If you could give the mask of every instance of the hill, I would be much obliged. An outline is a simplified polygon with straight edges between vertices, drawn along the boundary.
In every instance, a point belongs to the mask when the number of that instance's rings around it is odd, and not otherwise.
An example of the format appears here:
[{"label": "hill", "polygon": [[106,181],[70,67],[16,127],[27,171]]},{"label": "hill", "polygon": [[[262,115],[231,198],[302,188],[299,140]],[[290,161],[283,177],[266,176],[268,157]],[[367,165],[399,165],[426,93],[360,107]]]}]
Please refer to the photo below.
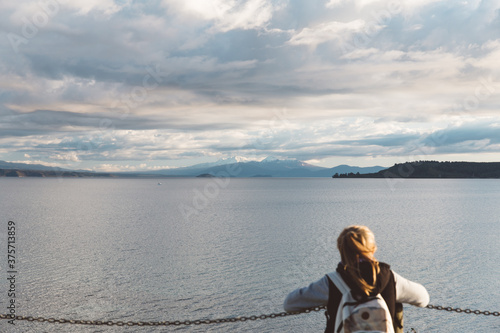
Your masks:
[{"label": "hill", "polygon": [[360,174],[348,173],[341,174],[337,173],[332,176],[334,178],[500,178],[500,162],[449,162],[427,161],[416,161],[397,164],[387,169],[382,170],[375,173]]},{"label": "hill", "polygon": [[52,167],[39,164],[14,163],[10,162],[2,161],[0,159],[0,169],[9,170],[15,169],[16,170],[29,170],[50,171],[72,171],[74,170],[70,170],[56,167]]},{"label": "hill", "polygon": [[34,170],[12,169],[0,169],[0,177],[71,177],[75,178],[82,177],[114,177],[114,175],[110,173],[97,173],[91,172],[69,171],[41,170]]}]

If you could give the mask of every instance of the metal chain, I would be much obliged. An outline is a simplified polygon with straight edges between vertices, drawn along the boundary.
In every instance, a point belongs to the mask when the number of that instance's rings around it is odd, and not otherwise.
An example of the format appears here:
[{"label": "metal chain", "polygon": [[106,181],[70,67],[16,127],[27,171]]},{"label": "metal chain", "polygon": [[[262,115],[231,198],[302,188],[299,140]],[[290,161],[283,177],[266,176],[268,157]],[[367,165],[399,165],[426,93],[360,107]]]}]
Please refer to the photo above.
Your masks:
[{"label": "metal chain", "polygon": [[[3,319],[24,321],[33,322],[40,322],[83,325],[110,326],[171,326],[212,324],[229,323],[251,321],[278,318],[296,315],[313,312],[318,312],[327,308],[325,306],[320,306],[301,311],[293,312],[286,312],[247,316],[213,319],[205,319],[178,321],[144,322],[142,321],[138,322],[130,321],[126,322],[120,321],[79,320],[50,318],[26,316],[15,316],[3,314],[0,314],[0,320]],[[429,305],[426,308],[452,312],[491,316],[500,316],[500,312],[483,311],[448,307]]]},{"label": "metal chain", "polygon": [[492,315],[493,316],[500,316],[500,312],[496,311],[495,312],[466,309],[457,308],[449,307],[437,306],[431,305],[427,305],[427,308],[432,309],[449,311],[450,312],[454,312],[452,311],[459,313],[473,314],[480,315],[480,314],[488,316]]},{"label": "metal chain", "polygon": [[326,306],[320,306],[301,311],[293,312],[286,312],[276,313],[248,316],[243,316],[226,318],[177,321],[147,322],[136,322],[130,321],[126,322],[120,321],[106,321],[84,320],[61,319],[25,316],[0,315],[0,319],[21,320],[32,322],[42,322],[68,324],[86,325],[109,326],[169,326],[194,325],[211,324],[230,323],[250,321],[269,319],[296,315],[313,312],[313,311],[318,312],[326,308]]}]

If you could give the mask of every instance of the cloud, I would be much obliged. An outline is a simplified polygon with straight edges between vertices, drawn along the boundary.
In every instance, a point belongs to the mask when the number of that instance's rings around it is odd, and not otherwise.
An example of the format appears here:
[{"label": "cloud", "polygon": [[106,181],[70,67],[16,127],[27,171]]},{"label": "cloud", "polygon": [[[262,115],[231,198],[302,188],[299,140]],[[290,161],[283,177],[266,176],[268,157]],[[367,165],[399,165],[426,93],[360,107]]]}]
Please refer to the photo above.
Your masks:
[{"label": "cloud", "polygon": [[125,117],[115,116],[111,117],[107,114],[92,114],[63,111],[37,110],[32,112],[24,113],[12,111],[0,114],[1,123],[0,128],[0,137],[5,137],[14,135],[19,136],[27,136],[39,134],[82,132],[101,128],[103,131],[111,128],[116,129],[130,129],[157,128],[157,124],[153,120],[143,119],[131,116]]},{"label": "cloud", "polygon": [[[0,3],[0,28],[6,38],[0,38],[0,159],[20,160],[26,153],[31,160],[79,164],[91,168],[100,164],[113,168],[138,166],[139,161],[148,161],[148,167],[180,160],[223,157],[238,152],[254,156],[270,155],[323,160],[331,156],[403,156],[423,146],[431,154],[496,152],[499,145],[495,132],[500,104],[500,33],[499,2],[404,1],[325,1],[321,2],[238,0],[133,2],[129,1],[57,1]],[[434,144],[432,138],[446,136],[447,140]]]},{"label": "cloud", "polygon": [[[366,22],[360,19],[349,22],[334,22],[322,23],[312,27],[303,29],[299,32],[292,36],[288,42],[291,45],[306,45],[316,47],[320,44],[332,40],[343,41],[352,37],[351,36],[362,31],[366,26]],[[380,29],[380,27],[375,27],[375,29]]]},{"label": "cloud", "polygon": [[211,29],[214,33],[227,32],[231,30],[240,29],[244,30],[265,28],[268,23],[271,19],[274,11],[274,7],[269,1],[261,0],[238,1],[232,0],[164,0],[163,3],[167,8],[191,18],[211,22],[213,25]]},{"label": "cloud", "polygon": [[110,15],[114,14],[123,8],[126,4],[119,6],[116,1],[110,0],[53,0],[53,2],[56,2],[62,5],[76,10],[78,14],[82,15],[86,15],[93,11],[97,11],[102,13],[106,15]]},{"label": "cloud", "polygon": [[427,145],[436,147],[449,146],[471,142],[486,142],[489,144],[496,144],[500,143],[500,130],[499,132],[500,123],[498,120],[492,119],[489,121],[474,121],[449,127],[435,132],[424,138],[423,142]]}]

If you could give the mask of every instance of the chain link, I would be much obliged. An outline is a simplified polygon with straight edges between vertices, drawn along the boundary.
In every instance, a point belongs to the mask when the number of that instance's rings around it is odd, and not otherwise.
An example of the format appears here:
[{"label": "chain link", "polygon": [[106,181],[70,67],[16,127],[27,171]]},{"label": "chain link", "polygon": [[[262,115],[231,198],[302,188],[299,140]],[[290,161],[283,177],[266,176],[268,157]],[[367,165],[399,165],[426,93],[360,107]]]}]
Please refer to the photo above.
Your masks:
[{"label": "chain link", "polygon": [[[109,326],[178,326],[201,325],[241,322],[261,320],[279,318],[324,310],[327,306],[320,306],[301,311],[293,312],[286,312],[257,315],[212,319],[205,319],[178,321],[165,321],[157,322],[153,321],[149,322],[140,321],[138,322],[130,321],[126,322],[122,321],[111,321],[61,319],[26,316],[16,316],[0,314],[0,320],[4,319],[13,320],[33,322],[40,322],[82,325]],[[500,312],[483,311],[448,307],[429,305],[426,308],[438,310],[443,310],[451,312],[491,316],[500,316]]]},{"label": "chain link", "polygon": [[460,313],[473,314],[480,315],[480,314],[488,316],[492,315],[493,316],[500,316],[500,312],[496,311],[495,312],[466,309],[439,306],[429,305],[428,304],[427,308],[431,309],[448,311],[449,312],[455,312]]}]

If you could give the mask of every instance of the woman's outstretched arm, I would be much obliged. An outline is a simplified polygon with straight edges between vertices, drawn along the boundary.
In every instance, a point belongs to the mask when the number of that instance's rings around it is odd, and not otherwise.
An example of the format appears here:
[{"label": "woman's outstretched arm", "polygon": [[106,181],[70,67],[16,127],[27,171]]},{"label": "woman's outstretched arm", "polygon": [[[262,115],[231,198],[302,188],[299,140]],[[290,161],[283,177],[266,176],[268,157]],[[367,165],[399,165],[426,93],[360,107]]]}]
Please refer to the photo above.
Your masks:
[{"label": "woman's outstretched arm", "polygon": [[402,277],[398,274],[393,271],[396,287],[396,302],[401,303],[405,303],[413,305],[420,307],[426,307],[429,303],[430,298],[428,293],[425,287],[420,284],[406,279]]},{"label": "woman's outstretched arm", "polygon": [[290,312],[299,311],[323,305],[327,305],[329,294],[329,288],[328,279],[326,275],[321,279],[312,283],[307,287],[297,289],[289,294],[286,298],[284,303],[284,307],[285,311]]}]

